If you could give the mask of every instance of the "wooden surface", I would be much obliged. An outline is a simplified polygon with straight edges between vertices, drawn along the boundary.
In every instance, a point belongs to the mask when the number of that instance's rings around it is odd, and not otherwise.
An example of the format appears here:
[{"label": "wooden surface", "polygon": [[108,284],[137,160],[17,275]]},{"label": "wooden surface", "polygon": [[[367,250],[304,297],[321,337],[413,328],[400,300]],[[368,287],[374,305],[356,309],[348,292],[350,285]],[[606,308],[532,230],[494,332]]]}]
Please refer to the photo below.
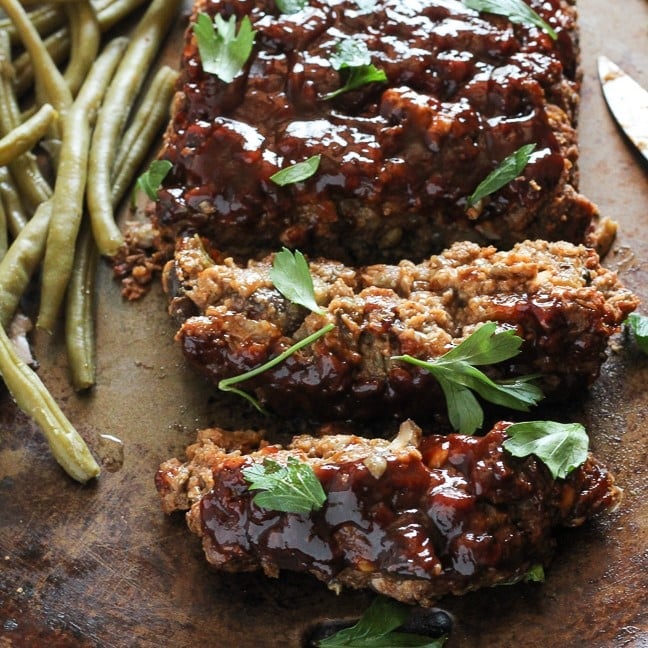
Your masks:
[{"label": "wooden surface", "polygon": [[[157,288],[138,304],[124,304],[105,266],[100,271],[101,294],[98,316],[99,362],[98,385],[91,395],[78,398],[69,387],[61,346],[37,336],[36,351],[44,381],[97,453],[109,455],[99,435],[111,435],[123,441],[124,465],[84,488],[70,481],[55,464],[39,431],[2,395],[0,405],[0,647],[62,646],[141,647],[177,646],[298,647],[312,627],[323,622],[358,617],[373,596],[353,591],[336,596],[310,577],[287,574],[273,581],[256,574],[225,576],[208,571],[197,540],[180,519],[162,515],[152,480],[159,462],[181,453],[200,426],[254,422],[226,409],[185,365],[172,340],[173,326],[164,313],[164,300]],[[584,403],[574,403],[573,415],[588,424],[595,452],[613,468],[627,495],[620,509],[579,529],[560,533],[560,546],[545,583],[496,588],[438,603],[453,616],[454,626],[448,647],[491,648],[521,646],[610,648],[618,646],[648,646],[648,524],[647,481],[648,357],[640,355],[632,342],[619,335],[599,380]],[[595,75],[597,54],[604,53],[648,87],[648,1],[639,0],[611,3],[606,0],[580,0],[584,82],[580,127],[581,151],[581,189],[620,224],[620,233],[606,263],[619,271],[625,283],[644,299],[643,313],[648,313],[648,168],[621,137],[605,108]],[[178,49],[170,46],[169,56],[175,59]]]}]

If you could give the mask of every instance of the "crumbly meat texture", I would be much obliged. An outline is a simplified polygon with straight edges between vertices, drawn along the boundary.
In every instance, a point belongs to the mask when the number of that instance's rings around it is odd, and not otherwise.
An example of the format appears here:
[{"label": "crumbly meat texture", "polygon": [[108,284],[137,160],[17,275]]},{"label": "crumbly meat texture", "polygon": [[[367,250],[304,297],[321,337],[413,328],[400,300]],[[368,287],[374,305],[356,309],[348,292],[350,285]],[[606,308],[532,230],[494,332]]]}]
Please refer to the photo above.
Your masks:
[{"label": "crumbly meat texture", "polygon": [[323,259],[309,262],[317,301],[326,311],[320,316],[286,300],[269,280],[272,257],[240,267],[231,259],[212,260],[197,236],[180,240],[174,261],[165,270],[165,287],[172,296],[170,310],[182,323],[176,337],[189,361],[215,383],[258,367],[330,322],[334,329],[276,366],[239,385],[259,398],[269,408],[283,415],[307,415],[321,420],[346,419],[359,420],[385,416],[431,418],[444,414],[446,404],[437,382],[428,371],[390,358],[405,354],[427,361],[441,356],[488,320],[515,331],[524,340],[519,356],[483,370],[496,379],[539,373],[539,384],[547,396],[566,400],[595,380],[604,359],[607,341],[637,304],[637,297],[622,287],[615,273],[602,267],[594,250],[564,242],[525,242],[506,252],[462,242],[418,265],[406,260],[397,265],[376,265],[354,268]]},{"label": "crumbly meat texture", "polygon": [[[458,0],[378,1],[366,12],[351,0],[312,0],[297,14],[282,14],[270,0],[197,0],[191,22],[200,14],[249,17],[256,32],[253,52],[241,73],[229,84],[203,71],[193,28],[187,31],[177,95],[160,157],[174,164],[160,189],[154,223],[169,241],[184,233],[196,231],[233,256],[255,259],[284,246],[354,264],[395,262],[403,258],[419,261],[461,239],[507,248],[524,239],[566,240],[605,248],[615,231],[610,221],[599,223],[596,206],[577,192],[577,148],[575,126],[579,90],[576,12],[571,0],[530,0],[530,5],[558,32],[556,42],[537,27],[513,24],[505,17],[473,11]],[[339,42],[351,37],[367,45],[373,64],[386,73],[387,82],[369,83],[329,100],[326,95],[340,88],[349,72],[335,70],[330,61]],[[471,208],[466,201],[480,182],[507,156],[529,142],[538,146],[522,175]],[[320,154],[319,170],[310,179],[281,187],[270,179],[276,171]]]},{"label": "crumbly meat texture", "polygon": [[[220,571],[233,572],[262,569],[268,576],[277,576],[282,569],[309,572],[332,588],[367,588],[408,603],[429,605],[442,596],[520,580],[534,565],[547,565],[555,545],[553,530],[558,526],[576,527],[601,510],[616,506],[622,496],[611,474],[593,456],[564,479],[554,480],[545,466],[532,456],[519,460],[502,449],[509,423],[500,423],[484,437],[430,435],[422,438],[420,428],[407,420],[394,441],[361,438],[353,435],[297,436],[287,448],[271,445],[250,453],[232,450],[228,433],[218,429],[205,431],[189,450],[186,464],[174,459],[162,464],[155,479],[165,511],[186,510],[189,528],[201,538],[207,561]],[[320,510],[306,514],[283,513],[258,507],[241,470],[268,457],[282,464],[290,457],[311,465],[328,498]],[[248,447],[259,439],[255,432],[245,432],[243,440]]]}]

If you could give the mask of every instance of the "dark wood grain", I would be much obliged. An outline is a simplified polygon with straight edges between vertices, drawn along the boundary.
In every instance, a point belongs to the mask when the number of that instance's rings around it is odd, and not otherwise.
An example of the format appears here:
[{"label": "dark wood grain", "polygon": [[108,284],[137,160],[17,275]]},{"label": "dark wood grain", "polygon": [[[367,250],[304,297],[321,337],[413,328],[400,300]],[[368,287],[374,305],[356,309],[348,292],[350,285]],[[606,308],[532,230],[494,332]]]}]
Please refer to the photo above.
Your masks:
[{"label": "dark wood grain", "polygon": [[[99,361],[98,385],[91,395],[75,396],[69,386],[63,351],[58,342],[36,335],[36,351],[44,381],[94,449],[99,449],[99,434],[110,434],[124,441],[124,467],[83,488],[69,480],[55,464],[39,431],[2,394],[0,412],[0,646],[140,647],[177,646],[297,647],[317,623],[357,617],[372,599],[369,594],[348,592],[337,596],[312,579],[288,574],[274,581],[255,574],[221,576],[208,571],[197,540],[188,532],[182,519],[162,515],[152,479],[159,462],[182,452],[200,426],[259,423],[225,407],[186,366],[172,340],[173,329],[158,288],[136,304],[124,304],[106,266],[101,268],[98,321]],[[455,619],[449,648],[536,646],[605,648],[648,645],[648,507],[647,434],[648,404],[648,357],[640,355],[632,342],[619,335],[599,380],[584,403],[575,403],[571,414],[588,425],[594,450],[614,469],[627,495],[620,509],[577,530],[562,532],[556,558],[545,583],[497,588],[439,602]],[[618,270],[626,284],[648,303],[648,169],[623,140],[605,108],[595,75],[597,54],[604,53],[648,87],[648,2],[641,0],[612,3],[603,0],[580,1],[584,81],[580,126],[582,190],[622,226],[606,264]],[[173,61],[178,51],[171,43],[166,57]]]}]

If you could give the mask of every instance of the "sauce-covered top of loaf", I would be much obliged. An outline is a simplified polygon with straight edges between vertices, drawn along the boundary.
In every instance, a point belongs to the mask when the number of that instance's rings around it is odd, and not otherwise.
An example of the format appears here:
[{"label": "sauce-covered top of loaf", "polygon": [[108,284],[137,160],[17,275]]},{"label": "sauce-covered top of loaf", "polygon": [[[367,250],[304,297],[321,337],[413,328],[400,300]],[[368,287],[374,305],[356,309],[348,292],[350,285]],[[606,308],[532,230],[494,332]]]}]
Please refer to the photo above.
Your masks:
[{"label": "sauce-covered top of loaf", "polygon": [[[282,14],[273,1],[198,1],[194,14],[249,17],[256,33],[253,51],[243,70],[229,83],[204,72],[191,26],[187,33],[183,71],[172,127],[175,137],[168,137],[163,155],[175,164],[161,195],[161,221],[192,219],[194,229],[215,216],[220,227],[253,225],[265,235],[277,225],[282,243],[310,249],[305,239],[348,215],[358,229],[361,205],[380,212],[381,218],[438,210],[449,223],[487,218],[514,208],[535,210],[570,171],[576,155],[572,125],[577,99],[577,67],[573,7],[557,0],[529,3],[557,32],[557,40],[535,26],[513,24],[505,17],[471,10],[458,0],[382,0],[367,2],[312,0],[296,14]],[[474,189],[505,157],[529,142],[537,146],[523,175],[490,198],[482,213],[469,213],[467,199]],[[386,81],[369,83],[329,99],[327,95],[343,87],[349,70],[336,70],[330,60],[340,42],[352,38],[365,44],[374,66],[386,74]],[[321,154],[318,172],[307,180],[282,188],[269,179],[276,171]],[[310,224],[283,222],[283,229],[276,224],[276,218],[308,209]],[[362,225],[370,239],[375,228],[368,215]],[[393,229],[381,231],[380,237],[399,236]]]}]

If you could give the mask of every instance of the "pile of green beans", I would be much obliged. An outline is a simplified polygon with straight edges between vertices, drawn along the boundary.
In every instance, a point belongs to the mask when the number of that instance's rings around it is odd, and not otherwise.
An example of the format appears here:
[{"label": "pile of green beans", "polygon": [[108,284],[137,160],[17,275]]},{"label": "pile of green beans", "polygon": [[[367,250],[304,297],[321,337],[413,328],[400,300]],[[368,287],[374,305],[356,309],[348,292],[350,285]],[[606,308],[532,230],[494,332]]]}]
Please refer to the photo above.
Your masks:
[{"label": "pile of green beans", "polygon": [[[178,72],[162,66],[145,86],[145,81],[181,4],[181,0],[69,0],[42,4],[0,0],[0,103],[0,374],[18,406],[38,423],[48,441],[54,457],[71,477],[83,483],[99,475],[100,468],[82,437],[65,416],[34,371],[18,357],[6,332],[26,291],[40,275],[40,303],[36,327],[52,334],[62,318],[72,385],[76,391],[87,390],[95,385],[94,286],[98,258],[116,254],[124,242],[113,216],[167,121]],[[134,25],[127,35],[107,40],[103,35],[139,9],[138,18],[129,18]]]}]

